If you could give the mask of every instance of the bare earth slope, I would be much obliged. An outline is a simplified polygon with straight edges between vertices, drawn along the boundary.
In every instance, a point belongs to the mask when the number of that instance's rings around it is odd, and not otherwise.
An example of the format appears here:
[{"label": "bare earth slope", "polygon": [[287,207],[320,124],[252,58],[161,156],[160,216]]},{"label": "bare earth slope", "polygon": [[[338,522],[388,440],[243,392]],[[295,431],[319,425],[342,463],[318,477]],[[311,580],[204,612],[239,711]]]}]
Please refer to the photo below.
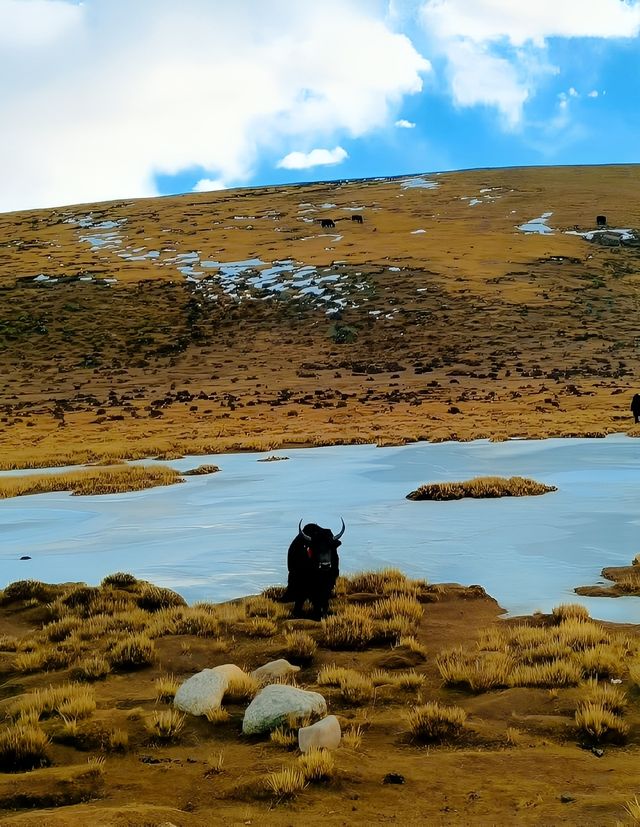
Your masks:
[{"label": "bare earth slope", "polygon": [[[414,439],[603,434],[633,427],[628,408],[636,380],[640,247],[620,234],[584,238],[602,212],[613,230],[640,228],[640,167],[633,166],[477,170],[404,179],[345,182],[210,193],[14,213],[0,216],[0,454],[4,465],[53,464],[100,457],[356,441],[397,442]],[[547,214],[550,233],[526,233],[517,227]],[[320,218],[333,218],[336,227],[320,228]]]}]

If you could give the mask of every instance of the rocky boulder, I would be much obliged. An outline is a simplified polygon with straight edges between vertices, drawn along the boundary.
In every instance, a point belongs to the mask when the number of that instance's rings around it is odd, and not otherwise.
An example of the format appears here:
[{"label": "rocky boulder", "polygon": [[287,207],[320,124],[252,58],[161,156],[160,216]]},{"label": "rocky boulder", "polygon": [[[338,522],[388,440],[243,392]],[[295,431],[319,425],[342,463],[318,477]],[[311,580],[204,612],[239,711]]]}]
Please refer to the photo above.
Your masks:
[{"label": "rocky boulder", "polygon": [[252,701],[246,710],[242,729],[243,733],[248,735],[268,732],[285,723],[291,718],[302,719],[309,715],[324,716],[327,710],[326,702],[323,696],[318,693],[304,690],[281,684],[274,684],[264,687]]},{"label": "rocky boulder", "polygon": [[335,715],[330,715],[311,725],[306,727],[300,727],[298,731],[298,742],[301,752],[305,753],[314,748],[333,750],[339,746],[341,739],[341,728],[339,722]]},{"label": "rocky boulder", "polygon": [[226,664],[209,669],[205,669],[189,678],[178,688],[174,700],[174,706],[182,711],[198,716],[204,714],[209,710],[220,707],[225,692],[229,684],[234,678],[245,677],[246,673],[234,664]]},{"label": "rocky boulder", "polygon": [[293,665],[285,659],[277,659],[257,668],[251,672],[251,676],[255,678],[263,684],[267,684],[274,680],[283,678],[289,675],[294,674],[300,670],[300,666]]}]

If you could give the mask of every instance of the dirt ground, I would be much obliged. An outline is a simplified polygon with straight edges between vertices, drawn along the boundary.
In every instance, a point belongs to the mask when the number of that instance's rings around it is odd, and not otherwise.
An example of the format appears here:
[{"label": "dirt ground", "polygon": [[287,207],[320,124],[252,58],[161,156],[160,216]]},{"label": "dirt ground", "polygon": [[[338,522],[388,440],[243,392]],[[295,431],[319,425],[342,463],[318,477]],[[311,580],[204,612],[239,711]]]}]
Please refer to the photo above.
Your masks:
[{"label": "dirt ground", "polygon": [[[267,736],[244,737],[240,732],[245,703],[224,704],[231,716],[223,724],[189,716],[177,742],[162,747],[153,742],[143,726],[143,719],[164,706],[155,699],[154,679],[169,672],[182,681],[198,670],[231,661],[251,669],[283,654],[283,631],[300,628],[319,639],[320,624],[307,620],[281,620],[278,635],[258,640],[234,631],[231,652],[218,652],[220,642],[190,635],[167,636],[157,640],[156,662],[136,672],[113,674],[94,684],[98,708],[72,740],[60,744],[59,729],[52,718],[41,724],[52,736],[52,767],[19,774],[0,773],[1,820],[8,825],[158,825],[172,823],[179,827],[256,824],[291,825],[300,823],[341,825],[371,823],[467,825],[554,824],[632,824],[623,807],[640,790],[640,692],[623,681],[630,703],[624,716],[631,729],[625,744],[604,744],[600,758],[576,732],[573,715],[584,688],[543,689],[522,687],[475,693],[459,688],[445,688],[435,662],[437,654],[457,646],[473,652],[480,630],[501,622],[499,606],[479,588],[437,588],[438,602],[427,602],[416,635],[427,657],[419,657],[401,646],[377,645],[362,651],[331,651],[320,645],[315,656],[297,675],[298,686],[320,692],[328,699],[329,713],[338,715],[344,730],[359,724],[363,739],[357,748],[342,746],[335,752],[336,770],[330,781],[310,785],[291,800],[280,800],[264,791],[265,775],[295,762],[295,752],[272,743]],[[315,685],[320,667],[332,663],[369,673],[375,668],[416,671],[426,681],[420,690],[383,691],[363,705],[346,705],[335,688]],[[405,716],[411,707],[428,699],[462,707],[469,716],[459,739],[425,746],[411,739]],[[62,684],[70,678],[67,670],[29,675],[15,673],[10,653],[0,654],[2,708],[33,688]],[[21,636],[38,624],[39,610],[13,603],[0,610],[0,633]],[[95,755],[106,755],[102,779],[65,780],[64,772],[79,773]],[[109,752],[104,735],[115,727],[126,729],[130,740],[125,753]],[[623,631],[639,644],[638,627],[603,624],[607,630]],[[222,772],[211,772],[211,759],[223,753]],[[383,783],[388,772],[402,775],[403,784]],[[521,618],[508,621],[512,626],[524,622]]]}]

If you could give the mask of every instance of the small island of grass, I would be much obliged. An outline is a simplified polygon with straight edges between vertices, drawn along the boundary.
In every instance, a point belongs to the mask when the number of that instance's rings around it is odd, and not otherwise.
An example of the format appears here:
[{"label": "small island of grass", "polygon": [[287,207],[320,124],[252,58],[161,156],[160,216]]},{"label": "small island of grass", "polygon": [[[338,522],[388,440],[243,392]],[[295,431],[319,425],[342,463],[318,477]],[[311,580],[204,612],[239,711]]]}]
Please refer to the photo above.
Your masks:
[{"label": "small island of grass", "polygon": [[634,559],[631,566],[609,567],[603,568],[601,573],[604,578],[611,581],[612,585],[598,585],[577,587],[574,591],[581,596],[602,597],[640,596],[640,553]]},{"label": "small island of grass", "polygon": [[183,482],[179,472],[166,466],[138,466],[120,465],[107,467],[91,468],[56,473],[34,474],[22,476],[11,476],[0,478],[0,499],[35,494],[49,493],[60,491],[70,491],[72,495],[96,495],[128,492]]},{"label": "small island of grass", "polygon": [[550,486],[525,478],[516,476],[508,478],[489,476],[487,477],[477,477],[467,481],[432,483],[423,485],[406,495],[406,499],[417,500],[433,500],[437,501],[462,499],[466,497],[475,498],[494,498],[512,496],[523,496],[538,495],[558,490],[555,486]]}]

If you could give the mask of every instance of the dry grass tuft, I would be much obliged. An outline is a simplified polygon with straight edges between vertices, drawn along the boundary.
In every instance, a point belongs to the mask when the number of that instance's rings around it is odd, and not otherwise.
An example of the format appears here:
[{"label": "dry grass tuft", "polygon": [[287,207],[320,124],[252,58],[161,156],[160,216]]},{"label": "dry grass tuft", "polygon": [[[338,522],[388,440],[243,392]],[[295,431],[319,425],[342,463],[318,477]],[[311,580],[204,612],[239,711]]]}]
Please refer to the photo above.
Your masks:
[{"label": "dry grass tuft", "polygon": [[354,671],[343,667],[339,667],[334,664],[323,667],[319,672],[316,679],[316,683],[320,686],[339,686],[342,680]]},{"label": "dry grass tuft", "polygon": [[136,586],[139,581],[132,574],[123,572],[117,572],[112,574],[105,576],[101,582],[102,587],[109,586],[120,589],[130,589]]},{"label": "dry grass tuft", "polygon": [[277,625],[274,621],[264,617],[254,617],[249,620],[244,629],[245,634],[251,637],[255,637],[264,638],[276,636],[278,629]]},{"label": "dry grass tuft", "polygon": [[569,686],[578,684],[582,676],[582,671],[579,664],[569,659],[545,661],[529,665],[525,664],[520,664],[514,667],[510,680],[510,686],[550,687]]},{"label": "dry grass tuft", "polygon": [[444,706],[436,702],[430,702],[412,709],[408,718],[409,727],[412,734],[417,740],[434,742],[456,737],[460,732],[466,719],[466,713],[462,708],[455,706]]},{"label": "dry grass tuft", "polygon": [[170,589],[156,586],[150,584],[144,586],[137,598],[137,602],[140,608],[149,612],[154,612],[163,609],[179,606],[187,606],[186,602],[182,596],[176,592]]},{"label": "dry grass tuft", "polygon": [[624,692],[618,687],[605,682],[601,683],[596,679],[591,678],[586,684],[585,689],[585,702],[601,705],[615,714],[622,714],[625,710],[628,704],[627,698]]},{"label": "dry grass tuft", "polygon": [[636,795],[634,798],[626,802],[624,808],[626,813],[632,820],[633,824],[640,824],[640,801]]},{"label": "dry grass tuft", "polygon": [[404,635],[399,638],[397,645],[404,647],[413,653],[420,656],[421,658],[426,659],[427,655],[427,651],[419,642],[415,636],[409,635]]},{"label": "dry grass tuft", "polygon": [[169,674],[158,677],[155,682],[156,698],[157,702],[171,703],[173,700],[181,682],[172,674]]},{"label": "dry grass tuft", "polygon": [[636,661],[629,665],[629,676],[631,683],[637,688],[635,689],[640,689],[640,661]]},{"label": "dry grass tuft", "polygon": [[289,767],[268,775],[266,781],[266,789],[279,799],[286,799],[294,796],[305,788],[307,781],[303,772],[300,768],[294,767]]},{"label": "dry grass tuft", "polygon": [[587,701],[580,704],[576,710],[575,719],[579,734],[590,738],[597,742],[607,741],[620,742],[624,740],[630,728],[622,719],[601,703]]},{"label": "dry grass tuft", "polygon": [[221,706],[219,707],[213,707],[205,711],[204,715],[207,719],[209,723],[215,724],[224,723],[230,719],[230,713]]},{"label": "dry grass tuft", "polygon": [[102,655],[96,654],[84,658],[77,663],[72,670],[71,675],[75,680],[86,681],[94,681],[104,679],[111,671],[111,665]]},{"label": "dry grass tuft", "polygon": [[107,743],[106,745],[108,750],[115,752],[125,752],[129,743],[128,731],[121,729],[113,729],[108,735]]},{"label": "dry grass tuft", "polygon": [[272,619],[280,619],[288,616],[288,609],[284,605],[262,595],[258,595],[247,599],[244,604],[247,617],[264,617]]},{"label": "dry grass tuft", "polygon": [[17,601],[37,600],[40,603],[47,603],[55,599],[57,591],[56,587],[36,580],[28,579],[29,580],[16,581],[6,586],[2,593],[2,605]]},{"label": "dry grass tuft", "polygon": [[374,685],[371,679],[353,670],[346,670],[340,680],[339,685],[341,698],[346,704],[355,706],[368,703],[373,698],[374,689]]},{"label": "dry grass tuft", "polygon": [[108,657],[113,668],[128,671],[146,667],[152,663],[155,655],[155,651],[153,643],[150,638],[143,634],[138,634],[120,640],[116,642],[110,652],[108,652]]},{"label": "dry grass tuft", "polygon": [[47,766],[50,762],[48,751],[49,741],[48,737],[38,726],[31,723],[18,723],[5,727],[0,733],[0,770],[4,772],[17,772]]},{"label": "dry grass tuft", "polygon": [[436,663],[445,684],[449,686],[460,686],[469,688],[472,692],[481,692],[496,688],[509,686],[514,665],[514,660],[510,654],[498,652],[490,652],[481,656],[465,653],[461,647],[448,652],[440,654],[436,659]]},{"label": "dry grass tuft", "polygon": [[332,777],[335,766],[335,762],[333,756],[328,750],[324,749],[313,748],[303,755],[299,757],[297,763],[304,776],[305,781],[314,783],[328,780]]},{"label": "dry grass tuft", "polygon": [[297,746],[298,741],[296,733],[287,727],[279,726],[270,732],[270,741],[278,746],[291,749]]},{"label": "dry grass tuft", "polygon": [[556,486],[549,486],[530,479],[515,476],[510,478],[492,477],[479,477],[463,482],[449,482],[426,484],[411,492],[406,498],[412,500],[457,500],[465,497],[480,498],[493,498],[509,496],[524,496],[539,495],[557,490]]},{"label": "dry grass tuft", "polygon": [[357,750],[360,748],[362,740],[362,730],[360,726],[356,725],[342,733],[341,744],[348,749]]},{"label": "dry grass tuft", "polygon": [[583,606],[579,604],[562,604],[552,609],[552,619],[558,623],[568,620],[586,621],[590,619],[588,610]]},{"label": "dry grass tuft", "polygon": [[156,740],[164,742],[175,740],[183,728],[185,723],[186,715],[182,714],[175,710],[172,709],[159,712],[154,712],[151,717],[145,723],[145,727],[151,736]]},{"label": "dry grass tuft", "polygon": [[317,650],[317,643],[313,637],[307,633],[300,631],[296,631],[285,634],[284,654],[292,663],[307,663],[312,660]]},{"label": "dry grass tuft", "polygon": [[235,676],[230,680],[224,695],[225,699],[232,701],[238,701],[251,700],[261,688],[260,682],[254,676],[246,674]]},{"label": "dry grass tuft", "polygon": [[343,613],[330,616],[322,620],[322,636],[324,643],[328,648],[337,650],[342,649],[364,649],[370,644],[374,637],[375,629],[373,621],[368,611],[363,607],[351,605],[345,608]]}]

